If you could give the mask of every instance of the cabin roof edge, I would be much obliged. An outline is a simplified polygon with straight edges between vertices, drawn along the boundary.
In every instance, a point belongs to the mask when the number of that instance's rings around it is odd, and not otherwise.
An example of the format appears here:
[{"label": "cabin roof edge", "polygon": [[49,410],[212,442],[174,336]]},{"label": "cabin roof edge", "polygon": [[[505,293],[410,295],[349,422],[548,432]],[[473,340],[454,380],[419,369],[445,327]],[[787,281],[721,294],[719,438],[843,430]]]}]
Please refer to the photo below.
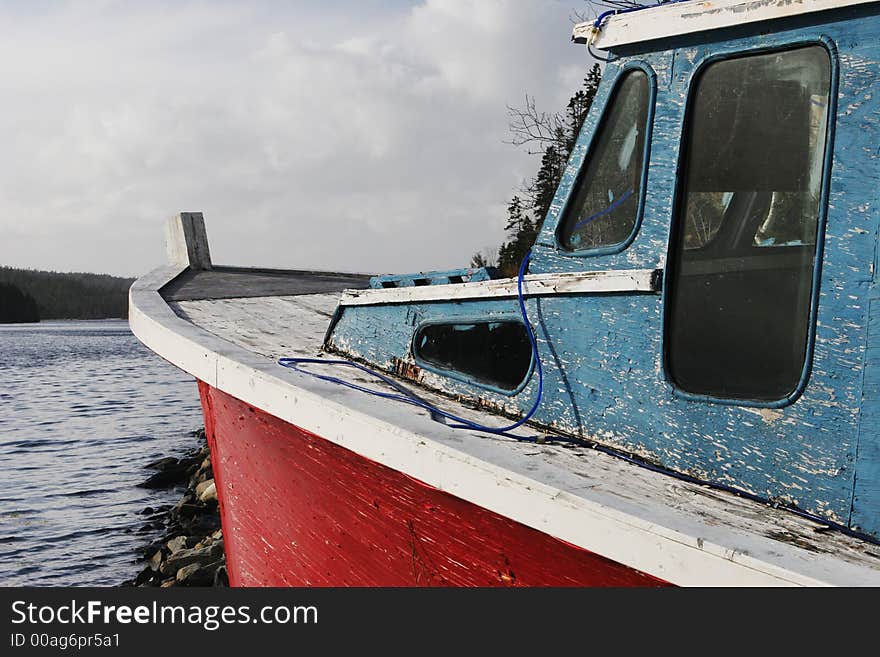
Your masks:
[{"label": "cabin roof edge", "polygon": [[597,26],[595,21],[579,23],[573,28],[572,41],[605,50],[620,46],[643,42],[665,37],[672,37],[745,24],[860,5],[877,4],[879,0],[693,0],[685,2],[675,2],[611,15]]}]

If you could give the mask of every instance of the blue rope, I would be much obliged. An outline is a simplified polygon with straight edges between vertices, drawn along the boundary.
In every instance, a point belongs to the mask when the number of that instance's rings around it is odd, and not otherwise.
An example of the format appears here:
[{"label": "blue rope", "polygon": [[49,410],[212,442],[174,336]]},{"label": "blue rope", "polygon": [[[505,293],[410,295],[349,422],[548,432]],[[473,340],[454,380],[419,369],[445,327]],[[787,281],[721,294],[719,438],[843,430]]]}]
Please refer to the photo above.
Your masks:
[{"label": "blue rope", "polygon": [[[511,437],[520,440],[535,442],[540,439],[536,436],[516,436],[509,433],[526,423],[536,412],[542,400],[543,394],[543,370],[534,331],[529,321],[524,301],[523,286],[525,270],[531,256],[531,249],[522,260],[517,277],[517,292],[519,307],[528,335],[532,350],[533,358],[538,376],[538,387],[535,399],[529,411],[519,420],[507,426],[498,428],[489,427],[445,411],[415,396],[390,378],[363,365],[347,360],[333,360],[314,358],[282,358],[277,361],[279,365],[316,378],[381,398],[407,403],[424,409],[436,415],[457,423],[448,425],[450,428],[465,429]],[[333,376],[320,374],[301,368],[305,364],[319,364],[352,367],[402,392],[398,394],[371,389]]]}]

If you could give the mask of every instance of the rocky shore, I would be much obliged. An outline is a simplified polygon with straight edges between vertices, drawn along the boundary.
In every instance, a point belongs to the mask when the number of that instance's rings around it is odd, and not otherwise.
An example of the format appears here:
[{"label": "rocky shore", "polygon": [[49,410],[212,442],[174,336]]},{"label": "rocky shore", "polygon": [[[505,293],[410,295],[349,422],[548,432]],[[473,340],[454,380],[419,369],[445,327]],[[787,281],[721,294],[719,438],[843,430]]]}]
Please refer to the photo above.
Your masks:
[{"label": "rocky shore", "polygon": [[166,457],[143,466],[156,472],[139,485],[148,488],[168,488],[185,485],[186,491],[174,506],[146,507],[141,513],[148,517],[141,530],[147,531],[162,530],[162,536],[143,548],[140,561],[146,564],[135,578],[124,582],[122,586],[157,587],[182,586],[228,586],[228,582],[216,490],[208,446],[205,442],[204,429],[192,432],[203,445],[180,458]]}]

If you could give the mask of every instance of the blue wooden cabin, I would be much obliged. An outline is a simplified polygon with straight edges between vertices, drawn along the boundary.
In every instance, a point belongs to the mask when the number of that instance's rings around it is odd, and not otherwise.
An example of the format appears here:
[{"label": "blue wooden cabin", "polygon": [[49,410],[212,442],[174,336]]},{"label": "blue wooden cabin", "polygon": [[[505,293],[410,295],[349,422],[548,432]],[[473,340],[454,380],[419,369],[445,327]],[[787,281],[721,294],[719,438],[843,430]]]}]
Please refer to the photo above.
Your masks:
[{"label": "blue wooden cabin", "polygon": [[[539,235],[522,281],[528,318],[536,333],[544,395],[531,421],[552,431],[599,444],[659,467],[795,508],[876,540],[880,537],[880,296],[878,292],[880,183],[880,3],[852,0],[804,2],[721,0],[713,3],[683,2],[610,18],[599,26],[578,26],[576,38],[607,58],[602,84]],[[381,276],[371,289],[347,295],[327,336],[325,347],[513,418],[528,413],[538,393],[536,366],[517,301],[517,281],[466,270],[421,276]]]}]

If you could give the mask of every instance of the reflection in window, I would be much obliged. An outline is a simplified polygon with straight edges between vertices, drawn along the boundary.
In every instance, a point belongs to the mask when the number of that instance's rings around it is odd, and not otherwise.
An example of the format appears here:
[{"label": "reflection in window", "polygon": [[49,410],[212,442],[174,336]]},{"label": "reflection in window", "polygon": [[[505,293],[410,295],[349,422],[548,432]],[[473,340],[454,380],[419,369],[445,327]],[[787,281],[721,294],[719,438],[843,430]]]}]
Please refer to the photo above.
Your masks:
[{"label": "reflection in window", "polygon": [[831,67],[828,52],[819,45],[724,60],[708,65],[697,80],[685,128],[684,173],[670,262],[666,355],[669,374],[678,387],[691,393],[759,401],[778,401],[794,391],[800,379],[806,357],[827,125]]},{"label": "reflection in window", "polygon": [[532,348],[525,326],[520,322],[506,321],[451,324],[432,324],[422,326],[414,336],[414,354],[417,359],[441,369],[464,375],[481,383],[510,391],[515,390],[524,382],[531,368]]},{"label": "reflection in window", "polygon": [[560,225],[558,239],[564,249],[576,251],[612,246],[626,241],[634,230],[640,201],[649,103],[649,78],[643,70],[631,70],[623,76],[611,99],[578,180]]}]

